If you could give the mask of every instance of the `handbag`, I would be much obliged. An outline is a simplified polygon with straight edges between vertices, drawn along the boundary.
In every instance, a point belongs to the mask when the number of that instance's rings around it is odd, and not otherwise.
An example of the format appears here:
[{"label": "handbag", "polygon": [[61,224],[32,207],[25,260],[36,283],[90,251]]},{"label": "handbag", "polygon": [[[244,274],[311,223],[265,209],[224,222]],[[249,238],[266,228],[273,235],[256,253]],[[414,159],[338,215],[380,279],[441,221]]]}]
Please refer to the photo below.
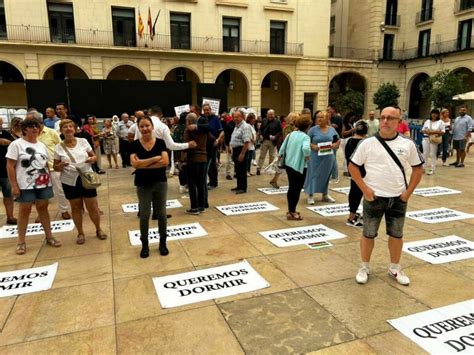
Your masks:
[{"label": "handbag", "polygon": [[[101,182],[100,175],[95,172],[91,171],[83,172],[77,167],[75,167],[81,178],[81,181],[84,188],[89,190],[96,189],[101,186]],[[76,163],[75,159],[74,158],[64,143],[62,141],[61,145],[64,151],[65,151],[72,163]]]},{"label": "handbag", "polygon": [[[442,142],[442,136],[440,135],[429,135],[429,139],[430,143],[437,144],[441,144]],[[430,131],[432,128],[432,121],[430,121]]]},{"label": "handbag", "polygon": [[[286,149],[289,142],[288,141],[285,147],[285,150],[281,156],[281,157],[278,162],[277,166],[281,169],[286,169],[286,166],[285,162],[286,158]],[[291,133],[290,133],[287,138],[289,141],[289,137],[291,136]]]}]

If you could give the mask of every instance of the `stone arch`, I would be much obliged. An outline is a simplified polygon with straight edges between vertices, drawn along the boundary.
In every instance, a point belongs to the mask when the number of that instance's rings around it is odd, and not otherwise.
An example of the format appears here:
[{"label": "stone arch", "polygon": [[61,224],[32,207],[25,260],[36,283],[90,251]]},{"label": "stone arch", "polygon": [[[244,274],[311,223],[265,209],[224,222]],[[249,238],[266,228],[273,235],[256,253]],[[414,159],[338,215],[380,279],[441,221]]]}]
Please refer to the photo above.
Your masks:
[{"label": "stone arch", "polygon": [[237,69],[229,68],[224,70],[218,75],[214,81],[217,84],[223,84],[227,85],[227,112],[230,107],[241,106],[248,106],[249,98],[249,92],[250,84],[248,79],[245,74],[241,71]]},{"label": "stone arch", "polygon": [[197,102],[197,84],[201,82],[201,79],[197,73],[192,69],[186,66],[178,66],[169,70],[164,77],[164,81],[184,81],[188,82],[188,81],[192,83],[192,103],[201,104]]},{"label": "stone arch", "polygon": [[408,99],[408,116],[411,118],[427,118],[429,115],[431,104],[428,98],[422,97],[420,86],[422,82],[426,81],[430,76],[425,72],[420,72],[413,75],[409,81],[406,91]]},{"label": "stone arch", "polygon": [[146,74],[139,68],[135,66],[128,64],[119,64],[112,68],[109,72],[106,77],[107,80],[147,80]]},{"label": "stone arch", "polygon": [[[368,101],[367,98],[368,89],[368,85],[369,81],[367,79],[362,73],[354,71],[341,71],[333,76],[329,82],[328,93],[329,99],[329,103],[335,103],[340,96],[345,94],[349,89],[362,93],[364,97],[363,108],[359,114],[365,113],[365,108]],[[341,112],[342,114],[347,113],[345,112]]]},{"label": "stone arch", "polygon": [[261,113],[262,117],[265,117],[267,109],[273,108],[276,115],[286,115],[290,112],[293,92],[293,85],[292,80],[289,74],[281,70],[271,70],[262,76],[261,85]]},{"label": "stone arch", "polygon": [[15,107],[22,106],[26,106],[27,104],[26,87],[24,81],[25,81],[25,77],[18,67],[8,61],[1,59],[0,62],[0,75],[2,79],[2,85],[0,85],[0,107],[5,106],[11,106]]},{"label": "stone arch", "polygon": [[474,70],[467,66],[461,66],[463,67],[459,67],[452,70],[453,73],[461,73],[466,75],[463,79],[463,80],[466,85],[466,92],[474,91]]},{"label": "stone arch", "polygon": [[58,61],[54,63],[51,63],[44,71],[41,76],[43,80],[63,80],[66,76],[70,79],[89,79],[90,77],[82,66],[76,63],[66,62],[62,61]]}]

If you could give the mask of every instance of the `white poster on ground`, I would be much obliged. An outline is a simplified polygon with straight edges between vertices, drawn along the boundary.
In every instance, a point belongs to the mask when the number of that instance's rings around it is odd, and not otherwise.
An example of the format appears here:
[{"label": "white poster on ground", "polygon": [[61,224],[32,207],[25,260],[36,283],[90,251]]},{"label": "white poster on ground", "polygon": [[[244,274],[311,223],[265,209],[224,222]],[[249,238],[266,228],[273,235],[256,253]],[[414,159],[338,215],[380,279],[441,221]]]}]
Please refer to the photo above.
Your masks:
[{"label": "white poster on ground", "polygon": [[58,266],[57,261],[56,263],[46,266],[34,268],[4,272],[0,273],[0,297],[6,297],[10,296],[30,293],[47,290],[51,288],[54,281]]},{"label": "white poster on ground", "polygon": [[170,308],[223,297],[249,292],[268,287],[271,285],[258,274],[246,260],[238,263],[200,270],[179,274],[153,278],[154,286],[162,308]]},{"label": "white poster on ground", "polygon": [[474,214],[470,214],[466,213],[443,207],[425,210],[407,212],[406,217],[413,219],[420,222],[432,224],[452,221],[465,219],[474,218]]},{"label": "white poster on ground", "polygon": [[177,117],[178,117],[184,112],[190,112],[190,105],[188,104],[184,105],[174,107],[174,110]]},{"label": "white poster on ground", "polygon": [[473,354],[474,348],[474,299],[443,307],[430,310],[388,321],[391,325],[426,351],[432,354]]},{"label": "white poster on ground", "polygon": [[[54,221],[51,222],[51,229],[52,233],[68,232],[73,230],[75,226],[71,218],[70,220],[66,220]],[[13,238],[18,236],[18,227],[15,225],[5,225],[0,228],[0,239],[7,238]],[[32,223],[27,226],[26,236],[39,235],[44,234],[43,226],[39,223]]]},{"label": "white poster on ground", "polygon": [[474,258],[474,242],[462,238],[454,235],[438,238],[404,243],[403,247],[403,251],[432,264],[439,264],[461,260],[472,258]]},{"label": "white poster on ground", "polygon": [[285,194],[289,191],[288,190],[289,186],[280,186],[280,188],[279,189],[273,188],[257,188],[257,190],[268,195]]},{"label": "white poster on ground", "polygon": [[[325,217],[338,216],[344,216],[349,214],[349,206],[346,202],[342,204],[334,204],[319,206],[307,206],[306,208]],[[357,210],[358,213],[362,213],[362,203]]]},{"label": "white poster on ground", "polygon": [[205,104],[209,104],[211,108],[211,110],[213,114],[217,115],[219,114],[220,100],[221,99],[217,99],[211,98],[203,97],[201,106]]},{"label": "white poster on ground", "polygon": [[323,241],[345,238],[345,235],[327,227],[322,224],[317,225],[312,225],[308,226],[261,232],[259,234],[276,246],[279,247],[285,247],[297,245],[306,244]]},{"label": "white poster on ground", "polygon": [[456,194],[460,194],[462,192],[457,190],[456,190],[439,186],[434,186],[436,187],[422,188],[418,188],[414,190],[413,194],[425,197],[439,196],[444,195]]},{"label": "white poster on ground", "polygon": [[[189,224],[185,224],[172,226],[167,226],[167,240],[170,241],[182,239],[186,239],[205,236],[208,235],[207,231],[198,223],[193,223]],[[132,246],[141,246],[140,235],[141,237],[140,230],[128,231],[130,242]],[[159,243],[159,233],[158,228],[149,229],[148,239],[150,244],[154,244]]]},{"label": "white poster on ground", "polygon": [[331,190],[342,194],[349,195],[350,189],[350,187],[341,187],[339,188],[331,188]]},{"label": "white poster on ground", "polygon": [[251,214],[255,213],[280,210],[279,208],[271,204],[266,201],[262,201],[258,202],[255,202],[242,204],[238,204],[221,206],[216,206],[217,209],[225,215]]},{"label": "white poster on ground", "polygon": [[[128,204],[122,204],[122,209],[124,213],[134,213],[138,212],[138,203],[130,203]],[[174,200],[167,200],[166,203],[166,208],[169,209],[184,207],[183,206],[177,199],[172,199]]]}]

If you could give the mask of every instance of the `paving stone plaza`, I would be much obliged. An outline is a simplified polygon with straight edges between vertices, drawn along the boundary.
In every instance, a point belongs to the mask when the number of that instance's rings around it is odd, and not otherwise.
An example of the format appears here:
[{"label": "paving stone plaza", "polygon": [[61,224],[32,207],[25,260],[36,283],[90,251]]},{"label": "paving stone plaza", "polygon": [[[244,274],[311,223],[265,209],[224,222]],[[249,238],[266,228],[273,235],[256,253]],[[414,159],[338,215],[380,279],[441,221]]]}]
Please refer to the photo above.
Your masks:
[{"label": "paving stone plaza", "polygon": [[[360,229],[345,225],[346,216],[323,217],[307,209],[303,193],[298,208],[304,221],[286,221],[286,194],[266,195],[256,189],[268,186],[270,175],[250,176],[248,194],[236,195],[230,192],[235,182],[226,180],[222,170],[218,188],[209,192],[210,209],[197,217],[184,214],[190,203],[185,194],[179,194],[177,177],[168,178],[168,199],[177,199],[184,207],[169,209],[168,226],[198,223],[207,231],[207,236],[169,241],[170,254],[164,257],[159,255],[156,244],[152,244],[150,258],[139,259],[140,247],[131,247],[128,232],[139,228],[136,213],[123,213],[122,204],[138,202],[130,169],[109,169],[98,192],[104,230],[110,237],[105,242],[96,238],[92,224],[85,218],[86,244],[75,244],[76,231],[54,234],[64,242],[62,248],[52,248],[43,244],[43,235],[27,237],[28,252],[23,256],[15,255],[16,238],[0,239],[1,272],[58,264],[58,270],[51,290],[0,298],[0,354],[57,353],[134,354],[138,353],[209,354],[317,353],[322,354],[420,354],[426,352],[390,325],[389,320],[472,299],[474,289],[474,262],[470,259],[434,265],[403,252],[401,263],[411,280],[410,286],[401,286],[387,276],[388,255],[387,238],[382,232],[377,240],[372,260],[372,272],[368,284],[358,285],[354,279],[359,263],[359,247]],[[271,285],[256,291],[165,309],[161,306],[151,278],[236,263],[244,259]],[[435,175],[424,177],[418,188],[438,186],[459,190],[461,194],[430,197],[411,196],[408,212],[443,207],[474,214],[472,178],[474,159],[472,153],[467,156],[465,169],[439,166]],[[257,232],[321,224],[344,234],[344,238],[331,240],[332,247],[312,250],[305,245],[278,248]],[[454,235],[474,242],[474,218],[434,224],[423,223],[406,218],[405,243]],[[266,201],[279,208],[275,211],[226,216],[214,206]],[[347,195],[331,192],[337,203],[347,203]],[[49,210],[53,220],[60,220],[54,201]],[[347,177],[330,188],[350,186]],[[282,175],[281,184],[286,185],[286,176]],[[328,204],[316,201],[316,206]],[[154,220],[149,227],[157,227]],[[30,223],[36,218],[33,212]],[[5,218],[2,208],[2,223]]]}]

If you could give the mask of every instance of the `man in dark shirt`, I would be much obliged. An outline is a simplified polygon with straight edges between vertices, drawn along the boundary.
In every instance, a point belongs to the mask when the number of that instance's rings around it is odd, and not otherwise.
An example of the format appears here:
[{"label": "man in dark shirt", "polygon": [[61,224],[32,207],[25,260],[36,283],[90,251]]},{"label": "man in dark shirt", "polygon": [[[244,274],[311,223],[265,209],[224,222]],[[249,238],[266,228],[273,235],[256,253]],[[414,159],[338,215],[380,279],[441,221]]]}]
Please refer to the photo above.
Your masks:
[{"label": "man in dark shirt", "polygon": [[[7,130],[1,129],[0,132],[0,184],[2,191],[3,197],[3,201],[7,215],[7,219],[6,224],[17,225],[17,219],[13,217],[13,213],[14,207],[12,195],[11,188],[8,178],[6,166],[6,158],[5,156],[7,152],[9,144],[15,139],[12,136]],[[0,129],[3,125],[3,121],[0,117]]]},{"label": "man in dark shirt", "polygon": [[279,120],[275,119],[275,113],[273,109],[268,110],[266,118],[264,119],[259,132],[263,139],[263,141],[260,147],[260,154],[258,162],[257,171],[257,175],[260,175],[261,169],[265,160],[268,151],[269,154],[269,165],[273,162],[275,155],[275,148],[282,134],[282,129],[281,124]]},{"label": "man in dark shirt", "polygon": [[218,187],[218,178],[217,155],[217,151],[220,145],[220,143],[224,138],[224,134],[222,126],[219,117],[212,113],[211,105],[205,103],[202,107],[203,113],[197,122],[200,124],[208,124],[208,132],[216,139],[214,144],[208,147],[208,173],[209,181],[208,188],[211,189]]}]

